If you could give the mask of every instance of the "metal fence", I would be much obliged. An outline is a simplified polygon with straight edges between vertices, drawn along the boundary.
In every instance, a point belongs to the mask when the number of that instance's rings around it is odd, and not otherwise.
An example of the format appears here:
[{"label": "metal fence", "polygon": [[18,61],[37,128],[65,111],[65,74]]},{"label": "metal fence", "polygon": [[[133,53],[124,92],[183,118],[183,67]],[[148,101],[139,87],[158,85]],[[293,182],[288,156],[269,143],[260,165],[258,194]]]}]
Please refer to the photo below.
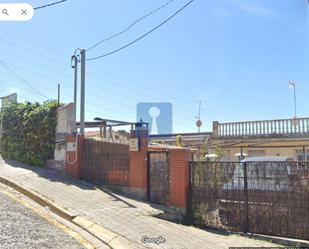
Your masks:
[{"label": "metal fence", "polygon": [[196,225],[214,228],[221,228],[230,230],[289,237],[303,239],[309,239],[309,162],[247,162],[243,163],[235,162],[190,162],[190,211],[193,221]]},{"label": "metal fence", "polygon": [[127,137],[119,132],[110,132],[110,136],[103,136],[96,129],[86,131],[85,136],[83,156],[83,161],[81,174],[83,179],[87,181],[105,185],[113,185],[128,186],[129,182],[130,166],[130,150]]}]

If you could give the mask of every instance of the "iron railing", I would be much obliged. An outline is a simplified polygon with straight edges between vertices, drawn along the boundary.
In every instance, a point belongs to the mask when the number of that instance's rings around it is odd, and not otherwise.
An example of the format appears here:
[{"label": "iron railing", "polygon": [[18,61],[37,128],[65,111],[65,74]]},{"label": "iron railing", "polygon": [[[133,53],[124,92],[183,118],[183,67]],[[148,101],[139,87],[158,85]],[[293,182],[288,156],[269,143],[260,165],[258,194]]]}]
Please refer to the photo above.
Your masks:
[{"label": "iron railing", "polygon": [[235,162],[190,162],[190,213],[194,224],[208,227],[255,233],[304,239],[309,239],[309,162],[247,162],[243,163]]}]

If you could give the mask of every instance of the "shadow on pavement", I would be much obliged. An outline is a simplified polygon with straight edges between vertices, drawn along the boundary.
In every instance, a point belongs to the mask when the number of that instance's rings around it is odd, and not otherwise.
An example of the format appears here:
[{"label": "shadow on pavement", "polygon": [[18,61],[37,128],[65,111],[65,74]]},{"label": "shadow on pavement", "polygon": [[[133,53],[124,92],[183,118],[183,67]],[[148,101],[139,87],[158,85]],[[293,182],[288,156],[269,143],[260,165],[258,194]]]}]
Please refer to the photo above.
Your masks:
[{"label": "shadow on pavement", "polygon": [[19,162],[14,160],[4,159],[3,160],[4,162],[11,167],[18,169],[25,169],[30,171],[38,175],[38,176],[48,180],[52,182],[56,182],[61,183],[67,185],[71,185],[79,188],[85,190],[97,190],[101,191],[105,194],[109,195],[112,199],[112,201],[116,201],[121,202],[128,206],[130,208],[135,208],[137,207],[119,197],[112,192],[112,191],[108,189],[102,188],[100,186],[81,180],[70,178],[69,176],[65,175],[65,173],[58,170],[52,169],[51,168],[34,166]]},{"label": "shadow on pavement", "polygon": [[53,182],[58,182],[62,183],[66,185],[73,185],[82,189],[86,189],[90,190],[92,189],[96,189],[96,188],[93,184],[82,181],[68,177],[63,172],[48,168],[28,165],[14,160],[4,159],[4,162],[8,165],[14,168],[19,168],[29,170],[41,177]]}]

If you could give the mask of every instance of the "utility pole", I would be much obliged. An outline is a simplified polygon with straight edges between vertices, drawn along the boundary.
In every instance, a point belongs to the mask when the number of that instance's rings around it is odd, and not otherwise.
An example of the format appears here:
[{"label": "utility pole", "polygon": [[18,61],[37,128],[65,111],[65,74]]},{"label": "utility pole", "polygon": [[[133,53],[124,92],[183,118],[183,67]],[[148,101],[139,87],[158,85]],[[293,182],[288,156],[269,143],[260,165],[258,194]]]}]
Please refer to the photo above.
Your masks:
[{"label": "utility pole", "polygon": [[77,101],[77,90],[78,74],[78,63],[80,62],[79,59],[79,55],[76,54],[78,50],[76,50],[74,55],[72,56],[71,61],[71,66],[74,70],[74,97],[75,111],[76,113]]},{"label": "utility pole", "polygon": [[60,103],[60,84],[58,84],[58,107]]},{"label": "utility pole", "polygon": [[198,116],[200,120],[201,105],[202,101],[200,100],[198,101],[199,105],[199,109]]},{"label": "utility pole", "polygon": [[81,55],[81,95],[80,112],[80,132],[83,136],[84,133],[85,125],[85,72],[86,54],[86,50],[84,49],[82,49],[80,53]]}]

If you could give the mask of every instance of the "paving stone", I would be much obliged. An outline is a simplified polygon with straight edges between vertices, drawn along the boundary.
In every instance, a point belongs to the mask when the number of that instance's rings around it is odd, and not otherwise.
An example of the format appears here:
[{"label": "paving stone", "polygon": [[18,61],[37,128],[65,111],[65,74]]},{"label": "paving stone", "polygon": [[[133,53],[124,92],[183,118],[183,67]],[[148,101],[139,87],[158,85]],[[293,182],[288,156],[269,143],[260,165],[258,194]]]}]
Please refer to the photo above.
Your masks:
[{"label": "paving stone", "polygon": [[[121,235],[127,239],[134,242],[134,248],[149,248],[180,249],[184,248],[188,249],[219,248],[227,248],[231,246],[279,246],[264,241],[260,241],[235,235],[230,235],[220,234],[174,223],[152,217],[151,215],[160,212],[146,203],[136,201],[125,198],[125,202],[118,198],[113,197],[108,193],[98,189],[93,185],[69,178],[58,172],[48,169],[24,166],[14,167],[7,164],[0,160],[0,175],[5,176],[34,191],[38,192],[61,205],[96,222],[115,233]],[[149,243],[145,244],[141,240],[144,235],[153,238],[160,236],[166,238],[166,242],[158,245]],[[126,202],[132,204],[127,206]]]}]

